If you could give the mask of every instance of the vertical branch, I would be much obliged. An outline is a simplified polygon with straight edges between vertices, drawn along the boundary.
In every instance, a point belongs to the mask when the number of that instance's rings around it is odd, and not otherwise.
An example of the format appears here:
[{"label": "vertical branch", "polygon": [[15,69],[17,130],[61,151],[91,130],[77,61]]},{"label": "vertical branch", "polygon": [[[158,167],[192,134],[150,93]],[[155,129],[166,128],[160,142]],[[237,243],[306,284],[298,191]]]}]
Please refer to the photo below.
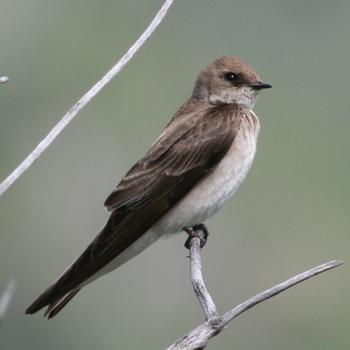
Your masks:
[{"label": "vertical branch", "polygon": [[48,147],[81,110],[119,73],[153,33],[162,21],[167,13],[174,0],[166,0],[163,5],[147,28],[143,33],[118,62],[86,93],[81,97],[61,119],[51,131],[47,135],[35,148],[27,157],[0,185],[0,196],[8,190],[11,186],[33,163]]},{"label": "vertical branch", "polygon": [[195,294],[201,306],[205,316],[205,320],[208,321],[208,320],[218,316],[218,313],[215,305],[207,289],[203,280],[202,271],[201,259],[200,252],[200,238],[192,238],[190,245],[190,268],[191,280]]}]

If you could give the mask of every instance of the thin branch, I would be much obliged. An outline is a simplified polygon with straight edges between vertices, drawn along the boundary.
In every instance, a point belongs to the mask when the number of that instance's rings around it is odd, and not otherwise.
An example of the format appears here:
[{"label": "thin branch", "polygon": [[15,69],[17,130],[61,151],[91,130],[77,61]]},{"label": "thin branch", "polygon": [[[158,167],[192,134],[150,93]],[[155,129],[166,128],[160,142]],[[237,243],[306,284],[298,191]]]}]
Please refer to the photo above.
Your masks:
[{"label": "thin branch", "polygon": [[166,0],[150,24],[144,32],[117,63],[86,93],[79,100],[62,118],[56,125],[26,158],[0,185],[0,196],[11,187],[11,186],[32,164],[47,148],[81,110],[85,106],[123,69],[129,61],[142,46],[155,30],[162,21],[167,13],[174,0]]},{"label": "thin branch", "polygon": [[[262,292],[251,298],[227,312],[221,317],[215,312],[211,318],[207,317],[208,313],[207,308],[202,305],[213,305],[213,309],[216,311],[215,305],[206,289],[203,281],[200,260],[200,245],[199,238],[195,237],[190,239],[191,276],[192,284],[199,281],[204,287],[205,292],[198,294],[196,290],[196,295],[201,305],[207,319],[207,321],[194,329],[178,340],[166,350],[200,350],[205,348],[211,338],[219,334],[225,327],[228,323],[241,314],[260,303],[271,298],[293,286],[326,271],[342,265],[343,261],[331,261],[299,274],[269,289]],[[192,264],[197,266],[193,269]]]},{"label": "thin branch", "polygon": [[262,292],[243,303],[237,306],[223,315],[222,318],[223,325],[225,325],[231,321],[242,313],[248,310],[258,304],[300,283],[317,275],[326,271],[337,267],[343,264],[343,261],[334,260],[329,262],[325,263],[297,275],[269,289]]},{"label": "thin branch", "polygon": [[7,82],[9,79],[7,76],[3,76],[1,77],[0,78],[0,84],[3,83]]},{"label": "thin branch", "polygon": [[190,250],[190,268],[191,280],[193,287],[195,293],[204,313],[206,321],[214,317],[218,317],[218,313],[215,305],[207,289],[203,280],[202,271],[200,251],[200,239],[196,237],[191,239]]},{"label": "thin branch", "polygon": [[0,298],[0,323],[2,323],[5,317],[7,311],[12,301],[16,286],[16,284],[14,280],[10,280],[10,281],[7,286]]}]

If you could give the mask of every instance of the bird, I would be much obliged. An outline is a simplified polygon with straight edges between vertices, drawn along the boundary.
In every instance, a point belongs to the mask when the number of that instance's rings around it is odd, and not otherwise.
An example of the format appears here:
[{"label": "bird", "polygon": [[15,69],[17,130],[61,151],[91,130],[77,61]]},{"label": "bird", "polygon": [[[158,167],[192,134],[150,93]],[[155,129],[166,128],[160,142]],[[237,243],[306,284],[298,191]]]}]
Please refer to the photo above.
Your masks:
[{"label": "bird", "polygon": [[237,57],[224,56],[217,59],[201,71],[195,81],[191,95],[173,116],[145,155],[129,170],[106,200],[104,204],[110,215],[104,227],[78,258],[65,270],[61,276],[26,309],[26,314],[33,314],[47,306],[44,316],[52,319],[84,287],[98,278],[114,270],[139,253],[162,236],[177,233],[202,223],[220,209],[226,201],[237,189],[245,178],[255,156],[260,125],[259,119],[253,110],[259,91],[273,86],[262,82],[259,76],[249,64]]}]

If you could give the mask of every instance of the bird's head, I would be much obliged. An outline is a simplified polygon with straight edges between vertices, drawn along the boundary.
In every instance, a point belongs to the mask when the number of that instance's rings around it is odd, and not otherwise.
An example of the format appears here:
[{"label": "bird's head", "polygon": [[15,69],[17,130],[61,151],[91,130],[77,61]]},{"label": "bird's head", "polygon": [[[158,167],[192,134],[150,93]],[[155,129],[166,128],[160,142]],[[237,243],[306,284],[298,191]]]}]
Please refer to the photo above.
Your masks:
[{"label": "bird's head", "polygon": [[206,101],[216,105],[225,104],[238,104],[250,109],[254,107],[256,101],[257,95],[260,90],[273,87],[271,85],[261,82],[259,75],[253,69],[250,65],[236,57],[231,57],[225,56],[218,59],[201,71],[195,83],[192,96],[193,98]]}]

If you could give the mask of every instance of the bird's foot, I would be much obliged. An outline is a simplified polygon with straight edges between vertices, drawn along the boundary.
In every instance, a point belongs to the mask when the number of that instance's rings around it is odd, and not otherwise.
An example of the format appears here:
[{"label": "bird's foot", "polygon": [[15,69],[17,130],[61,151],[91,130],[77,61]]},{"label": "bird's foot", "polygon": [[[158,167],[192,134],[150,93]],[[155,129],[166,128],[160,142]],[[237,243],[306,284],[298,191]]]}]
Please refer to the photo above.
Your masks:
[{"label": "bird's foot", "polygon": [[188,234],[188,238],[184,244],[185,248],[190,249],[190,243],[191,239],[195,237],[200,239],[200,248],[204,247],[207,241],[208,235],[209,237],[209,232],[207,228],[204,224],[200,224],[190,227],[184,227],[183,230]]}]

